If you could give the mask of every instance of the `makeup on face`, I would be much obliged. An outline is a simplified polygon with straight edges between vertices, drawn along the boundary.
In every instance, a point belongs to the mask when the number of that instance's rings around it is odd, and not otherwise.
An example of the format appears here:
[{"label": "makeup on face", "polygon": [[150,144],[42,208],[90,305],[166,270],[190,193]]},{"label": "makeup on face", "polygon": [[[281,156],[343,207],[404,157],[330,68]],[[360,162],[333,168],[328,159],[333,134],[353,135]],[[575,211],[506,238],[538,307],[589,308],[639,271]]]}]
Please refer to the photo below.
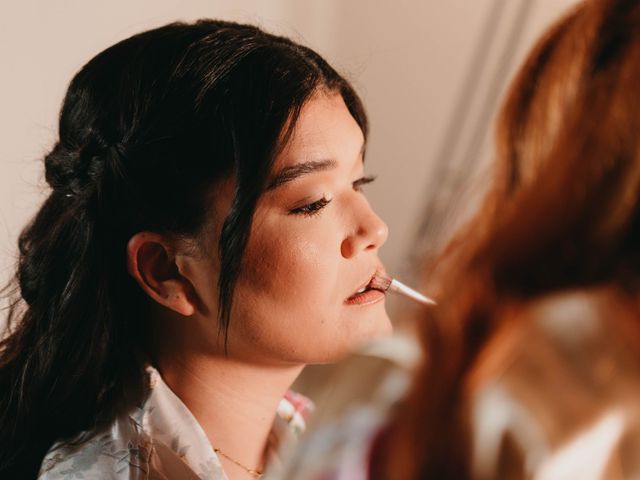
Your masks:
[{"label": "makeup on face", "polygon": [[[366,288],[376,272],[384,270],[377,253],[387,238],[388,228],[370,206],[362,188],[374,179],[364,173],[363,153],[365,141],[363,133],[339,95],[319,93],[308,101],[301,111],[288,142],[279,153],[265,191],[258,201],[243,258],[242,267],[236,283],[227,344],[230,354],[245,361],[278,364],[324,363],[334,361],[374,338],[390,334],[392,327],[385,308],[385,292]],[[216,269],[204,264],[199,289],[205,291],[218,281]],[[216,297],[212,296],[210,311],[215,314]],[[228,212],[229,205],[224,209],[216,204],[216,211]],[[206,324],[216,325],[214,318]]]},{"label": "makeup on face", "polygon": [[368,305],[382,301],[385,297],[385,292],[380,289],[372,288],[372,283],[378,273],[378,268],[376,271],[366,279],[366,281],[359,285],[355,292],[346,299],[344,303],[347,305]]},{"label": "makeup on face", "polygon": [[383,299],[387,292],[395,293],[405,297],[426,306],[434,306],[438,304],[434,300],[424,295],[409,287],[398,280],[389,277],[380,271],[376,271],[366,284],[360,286],[355,293],[345,300],[345,304],[350,305],[365,305],[375,303]]}]

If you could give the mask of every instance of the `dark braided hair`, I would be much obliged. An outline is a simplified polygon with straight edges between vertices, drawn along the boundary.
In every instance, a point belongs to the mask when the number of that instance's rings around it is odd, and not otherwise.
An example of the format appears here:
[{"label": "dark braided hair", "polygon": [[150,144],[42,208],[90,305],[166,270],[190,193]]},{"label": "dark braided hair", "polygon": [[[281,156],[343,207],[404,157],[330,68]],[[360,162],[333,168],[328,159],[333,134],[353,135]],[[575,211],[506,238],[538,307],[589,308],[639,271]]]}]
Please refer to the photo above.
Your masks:
[{"label": "dark braided hair", "polygon": [[283,37],[273,36],[253,26],[210,20],[189,24],[175,23],[130,37],[98,54],[76,74],[69,87],[59,118],[59,140],[45,159],[46,180],[53,190],[19,238],[20,254],[15,283],[20,295],[11,300],[7,329],[0,343],[0,478],[35,478],[47,449],[58,439],[68,439],[113,419],[119,410],[142,394],[144,353],[143,319],[148,315],[146,296],[126,271],[126,243],[138,231],[153,231],[175,238],[201,240],[208,212],[208,197],[219,181],[233,174],[236,186],[231,210],[224,222],[218,244],[221,267],[219,286],[221,329],[226,333],[236,280],[256,204],[266,184],[275,155],[286,140],[304,103],[318,88],[339,92],[366,136],[367,126],[362,104],[353,90],[318,54]]}]

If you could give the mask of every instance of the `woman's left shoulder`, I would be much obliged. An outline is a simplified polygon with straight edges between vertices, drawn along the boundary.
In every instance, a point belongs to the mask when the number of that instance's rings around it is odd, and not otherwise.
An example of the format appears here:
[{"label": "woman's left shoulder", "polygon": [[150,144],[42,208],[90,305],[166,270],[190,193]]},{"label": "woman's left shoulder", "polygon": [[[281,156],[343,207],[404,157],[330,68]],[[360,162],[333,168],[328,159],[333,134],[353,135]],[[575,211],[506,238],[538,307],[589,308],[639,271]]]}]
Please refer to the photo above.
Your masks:
[{"label": "woman's left shoulder", "polygon": [[[632,296],[615,287],[594,287],[556,292],[505,308],[500,319],[502,326],[482,351],[467,381],[473,465],[474,471],[479,478],[560,478],[636,478],[639,470],[635,466],[635,446],[640,438],[639,410],[640,392],[639,323],[637,306]],[[627,475],[617,476],[611,471],[624,463]],[[511,469],[509,473],[501,472],[501,468]]]},{"label": "woman's left shoulder", "polygon": [[[501,325],[485,348],[476,365],[475,378],[481,381],[485,377],[506,374],[511,370],[525,364],[539,364],[557,359],[563,370],[569,369],[575,372],[585,368],[591,369],[600,358],[607,357],[608,361],[618,364],[627,364],[637,370],[637,354],[640,336],[640,323],[638,319],[638,305],[632,295],[612,286],[604,286],[553,292],[539,297],[533,300],[509,305],[499,312]],[[557,367],[547,370],[547,375],[558,371]]]}]

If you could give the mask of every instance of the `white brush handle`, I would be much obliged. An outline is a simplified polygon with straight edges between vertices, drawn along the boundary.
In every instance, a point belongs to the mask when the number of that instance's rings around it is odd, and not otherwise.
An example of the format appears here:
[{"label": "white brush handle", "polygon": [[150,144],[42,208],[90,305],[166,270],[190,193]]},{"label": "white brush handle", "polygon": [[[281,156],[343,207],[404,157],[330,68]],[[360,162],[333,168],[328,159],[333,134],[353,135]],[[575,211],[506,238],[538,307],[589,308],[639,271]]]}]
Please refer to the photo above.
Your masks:
[{"label": "white brush handle", "polygon": [[388,291],[394,292],[403,295],[416,301],[421,304],[426,305],[432,306],[437,304],[433,299],[429,298],[414,290],[397,280],[393,279],[388,289]]}]

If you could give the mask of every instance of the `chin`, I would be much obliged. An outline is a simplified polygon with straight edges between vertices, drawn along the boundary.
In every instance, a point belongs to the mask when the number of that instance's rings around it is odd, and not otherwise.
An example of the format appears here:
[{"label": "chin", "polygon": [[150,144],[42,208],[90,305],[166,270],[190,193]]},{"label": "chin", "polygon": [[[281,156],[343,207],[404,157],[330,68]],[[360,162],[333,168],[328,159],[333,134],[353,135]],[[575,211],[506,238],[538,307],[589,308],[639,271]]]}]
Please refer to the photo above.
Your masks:
[{"label": "chin", "polygon": [[354,340],[359,345],[375,339],[381,337],[390,335],[393,331],[393,328],[389,317],[383,304],[375,306],[373,310],[367,315],[357,321],[357,327],[353,331],[359,333]]},{"label": "chin", "polygon": [[388,316],[385,311],[383,316],[382,314],[379,319],[378,318],[373,326],[372,324],[372,329],[368,331],[363,335],[361,343],[367,343],[373,340],[391,335],[393,332],[393,328],[392,324]]},{"label": "chin", "polygon": [[337,362],[352,354],[357,352],[371,342],[381,338],[389,336],[393,333],[393,328],[390,320],[384,309],[382,314],[377,316],[369,322],[362,320],[347,338],[335,339],[334,340],[323,356],[307,363],[324,364]]}]

